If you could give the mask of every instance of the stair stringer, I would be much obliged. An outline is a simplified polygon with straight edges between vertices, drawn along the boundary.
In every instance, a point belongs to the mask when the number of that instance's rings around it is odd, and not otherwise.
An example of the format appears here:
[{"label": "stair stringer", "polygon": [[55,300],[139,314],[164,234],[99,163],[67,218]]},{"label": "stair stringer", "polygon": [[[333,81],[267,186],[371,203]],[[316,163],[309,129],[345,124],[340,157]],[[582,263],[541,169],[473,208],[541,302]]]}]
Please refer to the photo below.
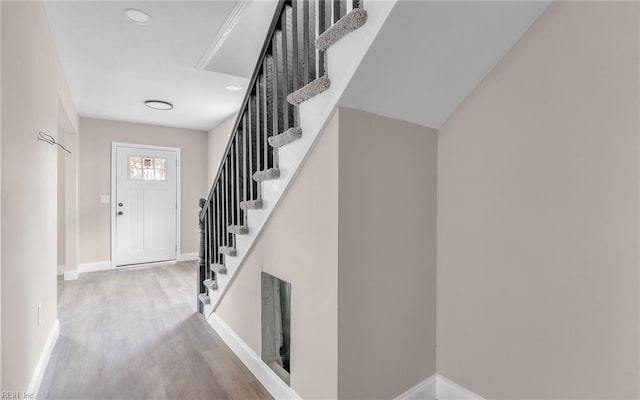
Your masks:
[{"label": "stair stringer", "polygon": [[283,198],[307,157],[312,150],[329,121],[350,81],[387,18],[398,0],[385,0],[383,1],[364,1],[364,7],[369,16],[366,24],[331,46],[326,52],[328,76],[331,80],[331,87],[321,94],[299,105],[300,123],[303,133],[301,138],[279,149],[279,159],[280,178],[261,182],[262,192],[263,208],[248,211],[247,225],[249,229],[249,234],[236,237],[236,248],[238,255],[234,257],[226,257],[227,274],[217,276],[218,290],[209,292],[210,304],[204,306],[204,315],[208,318],[218,307],[239,271],[246,257],[260,237],[262,231],[279,202]]}]

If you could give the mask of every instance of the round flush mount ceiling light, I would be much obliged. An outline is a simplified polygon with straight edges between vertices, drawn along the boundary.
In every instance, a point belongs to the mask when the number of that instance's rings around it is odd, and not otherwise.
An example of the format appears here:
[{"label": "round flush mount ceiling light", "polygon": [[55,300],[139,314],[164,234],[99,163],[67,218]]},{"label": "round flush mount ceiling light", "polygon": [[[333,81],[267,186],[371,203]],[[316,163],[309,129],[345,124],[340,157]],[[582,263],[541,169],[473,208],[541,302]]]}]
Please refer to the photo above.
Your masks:
[{"label": "round flush mount ceiling light", "polygon": [[124,17],[130,22],[135,24],[142,25],[147,25],[151,23],[151,16],[143,11],[136,9],[130,8],[128,9],[124,9],[123,12]]},{"label": "round flush mount ceiling light", "polygon": [[240,86],[234,85],[227,85],[225,88],[230,91],[240,91],[242,88]]},{"label": "round flush mount ceiling light", "polygon": [[157,100],[147,100],[146,102],[145,100],[145,105],[150,108],[157,110],[172,110],[174,105],[170,103],[165,101]]}]

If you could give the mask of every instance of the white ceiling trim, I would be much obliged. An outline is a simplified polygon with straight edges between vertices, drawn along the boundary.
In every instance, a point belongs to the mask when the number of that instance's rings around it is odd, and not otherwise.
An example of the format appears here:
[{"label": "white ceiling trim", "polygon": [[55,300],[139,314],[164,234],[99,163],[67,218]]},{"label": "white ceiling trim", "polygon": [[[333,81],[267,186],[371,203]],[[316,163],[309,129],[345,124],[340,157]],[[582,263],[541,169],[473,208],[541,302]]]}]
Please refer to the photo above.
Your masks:
[{"label": "white ceiling trim", "polygon": [[203,71],[220,49],[239,21],[249,5],[253,0],[238,0],[238,2],[205,51],[199,60],[195,67],[199,71]]}]

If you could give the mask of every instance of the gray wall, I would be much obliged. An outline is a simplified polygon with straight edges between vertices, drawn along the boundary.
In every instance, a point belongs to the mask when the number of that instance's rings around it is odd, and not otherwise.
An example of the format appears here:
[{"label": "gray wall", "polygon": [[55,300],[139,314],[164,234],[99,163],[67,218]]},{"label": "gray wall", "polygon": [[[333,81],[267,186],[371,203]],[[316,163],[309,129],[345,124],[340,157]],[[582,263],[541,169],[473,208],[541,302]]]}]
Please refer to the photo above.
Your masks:
[{"label": "gray wall", "polygon": [[351,109],[340,108],[339,252],[338,287],[339,308],[338,317],[338,394],[341,399],[384,399],[393,398],[435,373],[436,227],[436,199],[437,137],[434,129]]},{"label": "gray wall", "polygon": [[109,195],[111,190],[111,152],[112,142],[120,142],[181,148],[181,197],[182,210],[181,217],[181,253],[197,253],[199,244],[198,217],[198,199],[207,195],[207,132],[200,131],[94,119],[82,118],[81,123],[79,171],[79,230],[80,234],[79,251],[80,263],[110,261],[110,205],[100,203],[100,195]]},{"label": "gray wall", "polygon": [[630,399],[640,397],[639,338],[639,130],[639,3],[555,2],[440,130],[438,145],[438,238],[437,361],[438,372],[489,399]]}]

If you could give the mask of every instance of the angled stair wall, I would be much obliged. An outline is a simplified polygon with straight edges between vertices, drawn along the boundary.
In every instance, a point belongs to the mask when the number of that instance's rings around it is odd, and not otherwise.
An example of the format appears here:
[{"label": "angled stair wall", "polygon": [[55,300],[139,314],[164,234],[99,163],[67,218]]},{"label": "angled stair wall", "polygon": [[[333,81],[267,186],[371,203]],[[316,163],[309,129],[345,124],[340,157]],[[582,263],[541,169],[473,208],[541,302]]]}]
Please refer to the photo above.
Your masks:
[{"label": "angled stair wall", "polygon": [[[206,315],[215,310],[242,265],[244,258],[253,245],[278,202],[289,186],[307,155],[313,147],[345,88],[395,3],[391,1],[363,3],[359,1],[298,1],[281,1],[273,20],[270,35],[266,42],[213,187],[207,199],[202,200],[200,217],[201,239],[198,297],[198,309]],[[325,51],[315,50],[316,38],[320,41]],[[205,286],[207,280],[214,281],[216,285]],[[325,32],[325,40],[317,36]],[[297,39],[293,32],[301,33]]]}]

